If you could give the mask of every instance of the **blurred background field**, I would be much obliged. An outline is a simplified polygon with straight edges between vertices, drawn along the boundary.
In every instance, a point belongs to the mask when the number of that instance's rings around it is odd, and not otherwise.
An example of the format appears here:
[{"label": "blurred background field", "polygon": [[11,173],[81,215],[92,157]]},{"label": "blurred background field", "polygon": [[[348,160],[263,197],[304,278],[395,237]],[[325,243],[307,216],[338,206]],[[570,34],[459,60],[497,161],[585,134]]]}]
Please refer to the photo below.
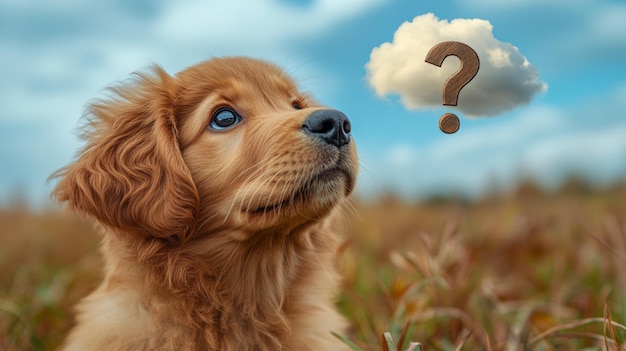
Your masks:
[{"label": "blurred background field", "polygon": [[[626,320],[626,184],[618,183],[603,189],[593,188],[578,180],[571,180],[557,190],[545,191],[532,182],[524,182],[510,193],[489,195],[477,200],[437,198],[412,204],[389,196],[372,201],[356,201],[356,210],[348,213],[344,230],[347,240],[340,263],[346,278],[339,305],[353,326],[347,337],[363,350],[381,350],[381,334],[388,330],[404,348],[409,340],[420,342],[423,350],[596,350],[623,349],[626,332],[622,325]],[[0,350],[51,350],[58,346],[72,323],[72,306],[96,286],[100,278],[101,261],[97,249],[99,238],[89,221],[62,214],[58,209],[32,211],[18,200],[0,210]]]}]

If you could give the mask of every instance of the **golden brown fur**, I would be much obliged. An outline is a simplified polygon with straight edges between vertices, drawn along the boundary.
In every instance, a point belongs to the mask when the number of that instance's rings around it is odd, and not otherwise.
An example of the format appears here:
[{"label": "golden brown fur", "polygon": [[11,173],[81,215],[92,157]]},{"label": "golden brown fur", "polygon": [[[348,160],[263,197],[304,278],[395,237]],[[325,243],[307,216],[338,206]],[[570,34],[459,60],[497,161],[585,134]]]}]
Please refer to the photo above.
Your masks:
[{"label": "golden brown fur", "polygon": [[[59,180],[52,195],[73,210],[96,219],[104,230],[102,250],[106,262],[104,282],[78,306],[77,324],[66,340],[64,350],[342,350],[345,346],[331,335],[331,331],[341,333],[345,323],[332,306],[338,280],[334,265],[338,240],[333,234],[333,223],[353,188],[357,170],[356,152],[353,140],[341,147],[328,146],[303,131],[303,122],[320,107],[299,92],[292,81],[272,64],[245,58],[212,59],[171,76],[158,67],[113,90],[110,98],[91,104],[84,136],[86,145],[75,162],[55,173]],[[242,122],[226,130],[213,130],[209,126],[216,108],[230,106],[242,116]]]}]

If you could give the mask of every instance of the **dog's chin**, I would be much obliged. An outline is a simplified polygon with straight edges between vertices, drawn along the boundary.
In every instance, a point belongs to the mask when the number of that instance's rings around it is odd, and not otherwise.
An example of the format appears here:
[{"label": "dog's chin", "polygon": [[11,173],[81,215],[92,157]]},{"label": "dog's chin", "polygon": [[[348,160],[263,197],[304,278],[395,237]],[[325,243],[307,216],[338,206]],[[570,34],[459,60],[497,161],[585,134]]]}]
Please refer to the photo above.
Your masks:
[{"label": "dog's chin", "polygon": [[285,191],[290,196],[274,199],[260,199],[260,205],[245,207],[242,211],[248,224],[256,227],[260,226],[263,230],[278,226],[286,226],[291,227],[298,226],[307,221],[317,220],[325,215],[352,192],[354,185],[354,175],[348,170],[337,167],[325,170],[312,176],[305,182]]}]

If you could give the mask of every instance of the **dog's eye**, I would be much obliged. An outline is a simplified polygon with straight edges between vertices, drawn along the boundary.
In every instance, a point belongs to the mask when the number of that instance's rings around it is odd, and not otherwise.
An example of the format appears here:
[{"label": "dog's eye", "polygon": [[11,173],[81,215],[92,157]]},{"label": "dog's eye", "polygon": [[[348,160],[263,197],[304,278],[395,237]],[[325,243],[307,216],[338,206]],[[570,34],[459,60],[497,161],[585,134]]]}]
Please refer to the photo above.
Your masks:
[{"label": "dog's eye", "polygon": [[304,102],[302,98],[296,98],[292,103],[292,107],[296,110],[300,110],[304,108]]},{"label": "dog's eye", "polygon": [[214,113],[212,117],[210,125],[213,129],[220,130],[228,128],[234,126],[242,120],[240,116],[233,110],[229,108],[221,108]]}]

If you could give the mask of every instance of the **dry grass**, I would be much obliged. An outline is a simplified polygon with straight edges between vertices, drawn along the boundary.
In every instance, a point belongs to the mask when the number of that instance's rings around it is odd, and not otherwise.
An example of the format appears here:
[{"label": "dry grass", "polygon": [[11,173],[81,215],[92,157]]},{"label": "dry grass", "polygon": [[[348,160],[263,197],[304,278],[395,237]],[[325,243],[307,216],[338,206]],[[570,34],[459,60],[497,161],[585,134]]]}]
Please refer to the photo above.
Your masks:
[{"label": "dry grass", "polygon": [[473,203],[452,201],[410,206],[394,199],[359,207],[358,211],[363,220],[351,222],[349,231],[354,239],[344,258],[347,281],[341,304],[346,314],[353,317],[355,328],[350,338],[365,350],[380,350],[380,335],[385,329],[398,338],[399,350],[408,347],[407,340],[420,341],[423,350],[545,350],[622,349],[626,332],[622,324],[626,318],[626,205],[626,187],[617,186],[607,191],[588,192],[583,189],[566,189],[558,194],[545,194],[527,185],[513,195],[492,198]]},{"label": "dry grass", "polygon": [[[425,204],[409,204],[393,199],[357,204],[359,217],[351,218],[345,229],[349,241],[341,263],[346,277],[344,290],[339,303],[345,315],[351,319],[353,328],[345,337],[353,342],[355,350],[492,350],[620,350],[626,348],[626,272],[626,186],[616,186],[605,192],[574,188],[555,194],[545,194],[528,185],[512,195],[493,197],[472,203],[460,201],[435,201]],[[23,207],[0,210],[0,350],[51,350],[58,346],[71,324],[71,307],[94,287],[100,279],[100,260],[97,250],[98,237],[87,222],[52,211],[34,214]]]},{"label": "dry grass", "polygon": [[52,350],[59,344],[71,325],[73,305],[95,287],[100,277],[99,272],[100,260],[97,250],[98,239],[90,224],[72,217],[62,216],[55,212],[34,214],[23,207],[0,210],[0,350]]}]

